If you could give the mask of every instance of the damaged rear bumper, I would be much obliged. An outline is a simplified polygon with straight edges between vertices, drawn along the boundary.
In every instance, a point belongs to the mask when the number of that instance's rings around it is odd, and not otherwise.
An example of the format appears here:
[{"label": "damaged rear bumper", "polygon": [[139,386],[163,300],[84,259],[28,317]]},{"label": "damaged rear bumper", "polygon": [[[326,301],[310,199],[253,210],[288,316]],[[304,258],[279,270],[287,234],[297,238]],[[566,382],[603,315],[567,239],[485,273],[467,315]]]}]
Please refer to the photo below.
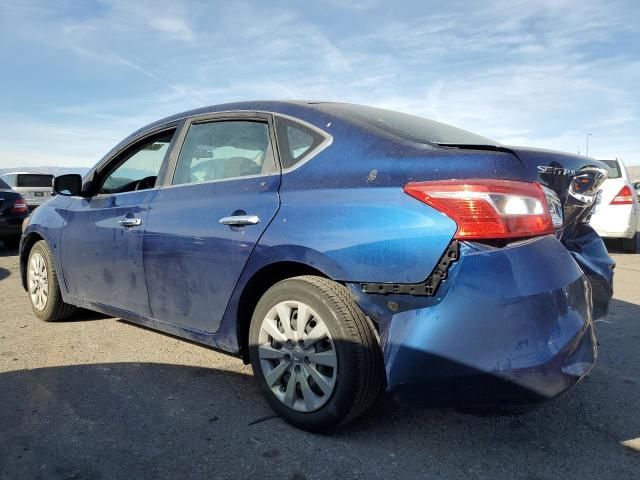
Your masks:
[{"label": "damaged rear bumper", "polygon": [[435,296],[428,299],[396,295],[357,294],[357,300],[368,314],[378,321],[389,390],[402,400],[428,404],[477,403],[487,404],[534,403],[559,395],[576,383],[590,371],[596,360],[596,345],[592,323],[591,285],[567,249],[552,235],[497,249],[476,244],[461,244],[460,258],[450,269],[449,276]]},{"label": "damaged rear bumper", "polygon": [[588,279],[592,288],[593,310],[593,319],[595,320],[604,316],[608,313],[609,302],[613,294],[613,278],[615,263],[609,255],[602,239],[589,224],[581,224],[576,228],[571,237],[565,241],[565,245]]}]

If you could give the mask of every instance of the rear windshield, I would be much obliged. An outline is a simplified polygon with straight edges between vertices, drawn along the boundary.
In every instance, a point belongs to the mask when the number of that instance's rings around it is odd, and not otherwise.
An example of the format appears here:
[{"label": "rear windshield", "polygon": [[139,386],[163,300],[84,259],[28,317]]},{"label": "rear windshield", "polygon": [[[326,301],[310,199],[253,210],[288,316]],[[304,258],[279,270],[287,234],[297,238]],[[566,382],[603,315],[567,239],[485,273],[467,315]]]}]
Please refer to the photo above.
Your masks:
[{"label": "rear windshield", "polygon": [[0,180],[0,189],[10,189],[11,187],[1,179]]},{"label": "rear windshield", "polygon": [[376,128],[400,138],[411,141],[421,143],[464,145],[489,145],[498,146],[498,142],[452,126],[439,122],[408,114],[377,108],[358,105],[333,103],[318,104],[318,107],[332,114],[356,121]]},{"label": "rear windshield", "polygon": [[602,161],[606,166],[609,172],[608,178],[611,179],[621,178],[621,173],[619,163],[615,160],[602,160]]},{"label": "rear windshield", "polygon": [[16,183],[16,187],[33,187],[37,188],[42,187],[52,187],[53,175],[33,174],[21,174],[17,176]]}]

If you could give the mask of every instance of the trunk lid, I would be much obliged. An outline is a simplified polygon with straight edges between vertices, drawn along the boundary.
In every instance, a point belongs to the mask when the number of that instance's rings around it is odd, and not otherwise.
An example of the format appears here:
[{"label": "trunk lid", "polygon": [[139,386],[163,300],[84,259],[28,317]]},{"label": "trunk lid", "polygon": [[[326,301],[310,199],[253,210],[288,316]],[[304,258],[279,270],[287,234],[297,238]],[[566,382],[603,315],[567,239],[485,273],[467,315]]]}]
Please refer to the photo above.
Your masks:
[{"label": "trunk lid", "polygon": [[510,153],[520,164],[520,172],[513,170],[514,179],[538,182],[556,193],[562,205],[564,220],[564,226],[557,231],[556,235],[570,252],[591,283],[593,303],[593,318],[598,318],[606,314],[612,293],[613,270],[616,264],[608,254],[604,243],[588,223],[601,193],[602,186],[608,171],[605,164],[595,159],[560,152],[530,148],[487,145],[455,145],[455,148],[466,150],[483,150]]},{"label": "trunk lid", "polygon": [[5,216],[9,215],[12,208],[15,202],[21,196],[13,190],[0,189],[0,216]]},{"label": "trunk lid", "polygon": [[564,227],[558,234],[563,238],[571,237],[576,227],[586,221],[591,214],[596,202],[599,190],[606,177],[607,168],[605,164],[592,158],[554,151],[524,147],[498,146],[466,146],[455,146],[462,149],[492,150],[511,154],[519,160],[523,170],[518,179],[538,182],[552,190],[556,193],[562,205],[564,217]]},{"label": "trunk lid", "polygon": [[558,236],[588,278],[592,288],[593,312],[593,319],[606,315],[613,292],[612,286],[615,263],[608,254],[603,241],[587,222],[597,205],[608,171],[605,164],[594,159],[559,152],[527,148],[509,147],[513,154],[519,158],[528,175],[555,192],[561,201],[564,215],[564,227],[558,232]]},{"label": "trunk lid", "polygon": [[[607,171],[606,165],[599,161],[591,158],[565,153],[540,149],[517,147],[507,147],[515,156],[519,158],[528,174],[535,178],[540,183],[554,190],[564,205],[573,197],[570,193],[595,194],[606,177],[593,175],[594,170],[599,168],[602,173]],[[572,184],[577,176],[581,176],[580,181],[572,188]],[[593,173],[589,175],[584,175],[585,171]]]}]

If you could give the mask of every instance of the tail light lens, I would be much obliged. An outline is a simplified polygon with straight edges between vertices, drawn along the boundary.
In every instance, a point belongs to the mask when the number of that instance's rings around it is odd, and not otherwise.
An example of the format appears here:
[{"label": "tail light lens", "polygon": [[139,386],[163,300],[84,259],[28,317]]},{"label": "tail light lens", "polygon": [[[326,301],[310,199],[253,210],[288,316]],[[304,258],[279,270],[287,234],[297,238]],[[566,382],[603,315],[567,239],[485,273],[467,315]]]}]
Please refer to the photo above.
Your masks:
[{"label": "tail light lens", "polygon": [[620,205],[633,204],[634,199],[632,190],[627,186],[625,185],[609,204],[614,205]]},{"label": "tail light lens", "polygon": [[405,193],[440,211],[455,221],[458,227],[455,238],[460,239],[503,239],[528,237],[555,233],[554,223],[558,226],[562,225],[561,210],[557,213],[557,205],[550,205],[544,190],[539,184],[505,180],[449,180],[443,181],[408,183],[404,188]]},{"label": "tail light lens", "polygon": [[27,204],[24,198],[20,197],[15,202],[11,210],[12,215],[13,214],[19,214],[28,212],[28,209]]}]

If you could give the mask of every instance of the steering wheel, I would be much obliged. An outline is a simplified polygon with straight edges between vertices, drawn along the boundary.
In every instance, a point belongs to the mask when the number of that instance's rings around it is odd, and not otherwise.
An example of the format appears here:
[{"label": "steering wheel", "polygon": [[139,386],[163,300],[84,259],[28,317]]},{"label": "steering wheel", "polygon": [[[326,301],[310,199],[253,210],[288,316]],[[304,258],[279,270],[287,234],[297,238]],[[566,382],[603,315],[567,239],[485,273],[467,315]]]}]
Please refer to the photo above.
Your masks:
[{"label": "steering wheel", "polygon": [[149,189],[154,187],[156,182],[157,176],[148,176],[136,182],[134,190],[136,191],[141,190]]}]

